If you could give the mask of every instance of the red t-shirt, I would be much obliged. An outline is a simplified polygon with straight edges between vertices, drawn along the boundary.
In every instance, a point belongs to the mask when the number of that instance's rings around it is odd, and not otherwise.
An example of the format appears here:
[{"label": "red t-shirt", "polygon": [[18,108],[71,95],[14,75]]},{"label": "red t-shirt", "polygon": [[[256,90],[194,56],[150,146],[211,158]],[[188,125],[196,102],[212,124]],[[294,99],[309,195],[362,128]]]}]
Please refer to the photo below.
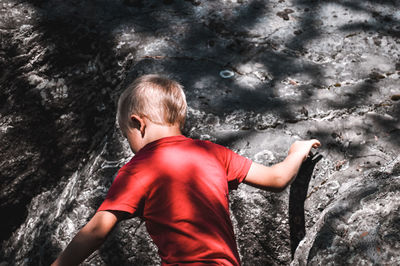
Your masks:
[{"label": "red t-shirt", "polygon": [[234,188],[247,176],[251,161],[222,146],[207,141],[195,140],[181,136],[176,136],[163,138],[148,144],[144,147],[125,165],[120,169],[104,201],[98,210],[115,210],[124,211],[144,219],[148,232],[158,248],[163,265],[193,263],[197,265],[214,263],[221,265],[239,265],[240,261],[235,240],[234,233],[229,214],[228,199],[228,190]]}]

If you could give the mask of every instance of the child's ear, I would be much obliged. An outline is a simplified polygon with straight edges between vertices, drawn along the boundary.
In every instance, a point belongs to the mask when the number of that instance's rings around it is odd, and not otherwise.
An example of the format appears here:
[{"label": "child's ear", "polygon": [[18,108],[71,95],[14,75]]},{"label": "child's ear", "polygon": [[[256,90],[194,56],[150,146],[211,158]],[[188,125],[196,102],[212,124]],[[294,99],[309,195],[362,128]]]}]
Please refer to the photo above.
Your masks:
[{"label": "child's ear", "polygon": [[142,137],[143,137],[145,133],[146,125],[145,120],[141,117],[137,115],[133,114],[130,118],[131,118],[131,122],[134,128],[138,129],[141,133]]}]

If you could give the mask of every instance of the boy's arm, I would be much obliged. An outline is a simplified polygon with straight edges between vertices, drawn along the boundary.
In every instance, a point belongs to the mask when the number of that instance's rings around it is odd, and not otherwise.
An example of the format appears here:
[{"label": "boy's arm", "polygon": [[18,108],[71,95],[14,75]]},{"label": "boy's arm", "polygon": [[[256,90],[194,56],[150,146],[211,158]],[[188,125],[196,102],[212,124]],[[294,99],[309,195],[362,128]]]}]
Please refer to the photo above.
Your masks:
[{"label": "boy's arm", "polygon": [[127,215],[123,212],[113,211],[100,211],[95,214],[92,218],[77,234],[72,240],[66,248],[53,263],[52,266],[65,265],[78,265],[94,251],[101,246],[101,245],[105,240],[107,236],[112,230],[119,220],[125,219]]},{"label": "boy's arm", "polygon": [[245,183],[259,188],[279,192],[284,190],[291,182],[297,174],[303,161],[307,158],[307,157],[312,147],[316,148],[321,145],[319,141],[315,139],[311,140],[303,141],[297,141],[293,143],[289,150],[288,155],[283,161],[270,167],[259,164],[253,162],[244,181]]}]

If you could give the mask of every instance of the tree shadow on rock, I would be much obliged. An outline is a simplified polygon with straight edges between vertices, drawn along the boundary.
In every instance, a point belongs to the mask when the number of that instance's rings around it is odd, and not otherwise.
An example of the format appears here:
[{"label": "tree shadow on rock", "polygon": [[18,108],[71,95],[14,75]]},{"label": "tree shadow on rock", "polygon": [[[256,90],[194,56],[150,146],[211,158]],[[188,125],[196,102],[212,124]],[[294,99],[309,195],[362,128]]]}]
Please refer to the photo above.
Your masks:
[{"label": "tree shadow on rock", "polygon": [[[25,173],[9,174],[5,183],[24,174],[28,177],[36,176],[47,180],[44,187],[41,180],[27,178],[30,182],[20,182],[25,194],[19,206],[25,206],[35,195],[56,185],[63,176],[68,176],[71,170],[77,168],[89,149],[99,143],[98,137],[104,135],[114,120],[113,91],[121,81],[121,72],[130,69],[138,70],[138,63],[150,60],[135,56],[137,46],[145,46],[147,40],[129,45],[131,38],[118,50],[113,40],[119,27],[128,27],[135,31],[135,38],[172,38],[171,45],[176,51],[157,49],[160,54],[151,54],[156,60],[163,61],[165,73],[180,73],[186,87],[193,88],[197,81],[210,75],[217,76],[219,70],[233,66],[241,61],[252,60],[256,53],[264,54],[258,61],[274,75],[273,79],[265,81],[252,92],[231,81],[224,80],[212,85],[212,90],[222,83],[227,87],[236,86],[238,90],[225,96],[212,107],[223,116],[240,109],[253,112],[267,111],[274,112],[286,120],[292,120],[294,106],[308,102],[309,94],[303,94],[300,100],[290,101],[280,98],[268,99],[274,86],[289,76],[305,72],[312,78],[312,83],[320,85],[323,72],[321,65],[297,61],[305,45],[319,36],[316,13],[302,15],[299,27],[303,35],[293,37],[280,51],[274,50],[273,40],[266,36],[264,44],[255,43],[247,31],[258,23],[257,19],[265,13],[260,11],[273,5],[267,1],[252,1],[247,5],[242,5],[242,12],[236,12],[226,18],[217,17],[204,26],[197,16],[195,8],[181,2],[166,6],[156,1],[123,1],[128,7],[118,1],[55,1],[31,0],[22,2],[10,1],[19,6],[27,3],[35,8],[37,16],[33,31],[38,32],[40,48],[31,44],[37,41],[33,39],[24,44],[28,51],[20,51],[11,43],[12,53],[6,51],[8,59],[3,67],[8,69],[2,82],[2,87],[11,88],[0,92],[0,99],[11,99],[10,105],[1,109],[1,114],[5,116],[13,112],[17,113],[23,118],[10,133],[9,150],[13,149],[13,143],[20,143],[21,134],[28,144],[22,143],[27,153],[34,151],[38,163],[33,159],[35,171]],[[24,74],[37,69],[35,75],[48,80],[54,77],[56,84],[62,78],[70,89],[68,97],[61,101],[56,100],[44,106],[40,103],[44,95],[51,98],[51,88],[45,88],[41,91],[33,88],[42,84],[31,84],[30,76]],[[351,107],[354,103],[361,104],[366,102],[366,98],[349,97],[342,106],[333,106],[333,108]],[[323,5],[323,1],[296,1],[295,6],[313,10],[316,3]],[[197,60],[211,62],[196,69],[197,73],[181,67],[199,65],[191,63]],[[18,207],[18,219],[12,219],[15,227],[23,221],[22,207]],[[176,32],[174,26],[178,29],[182,21],[188,24],[186,31]],[[384,28],[383,24],[373,24],[368,30],[379,31]],[[14,152],[4,152],[4,157],[16,158],[20,155]],[[361,28],[356,24],[352,27],[341,28],[344,32]],[[209,113],[211,106],[201,105],[200,110]],[[228,138],[220,141],[227,145],[236,138]],[[376,86],[367,86],[368,92],[376,91]],[[11,208],[1,213],[9,218]],[[124,59],[131,53],[136,61]],[[396,1],[379,1],[389,6]],[[22,169],[21,165],[14,164],[14,169]],[[42,57],[43,47],[49,47]],[[191,97],[197,97],[199,92],[193,92]],[[17,192],[8,197],[19,197]],[[244,30],[240,32],[235,30],[243,26]],[[397,30],[391,34],[397,37]],[[70,120],[64,123],[62,117]],[[119,66],[120,61],[127,65]],[[365,88],[360,86],[360,93]]]}]

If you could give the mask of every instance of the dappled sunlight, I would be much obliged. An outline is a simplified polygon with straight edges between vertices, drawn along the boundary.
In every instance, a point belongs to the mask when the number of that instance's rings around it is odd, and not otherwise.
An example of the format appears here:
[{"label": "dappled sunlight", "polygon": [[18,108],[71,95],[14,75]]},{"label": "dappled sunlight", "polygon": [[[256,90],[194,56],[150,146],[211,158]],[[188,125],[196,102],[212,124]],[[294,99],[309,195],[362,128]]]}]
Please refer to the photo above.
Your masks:
[{"label": "dappled sunlight", "polygon": [[[0,208],[6,219],[1,235],[3,243],[2,257],[12,264],[49,264],[77,229],[99,206],[118,169],[132,154],[120,135],[114,129],[117,98],[126,84],[142,74],[155,73],[166,75],[183,83],[189,107],[184,133],[190,137],[208,140],[224,145],[256,161],[269,165],[284,158],[291,143],[298,139],[317,138],[322,142],[321,153],[324,157],[316,166],[308,185],[307,199],[315,204],[304,204],[306,230],[310,229],[317,221],[321,212],[352,186],[354,180],[395,160],[400,151],[399,104],[400,48],[398,42],[400,27],[399,2],[394,0],[314,1],[295,0],[289,1],[134,1],[71,1],[37,0],[19,1],[7,0],[0,4],[1,48],[0,58],[1,84],[0,148],[2,181]],[[287,264],[291,261],[288,203],[291,191],[273,195],[242,187],[231,196],[232,208],[240,255],[245,265]],[[90,257],[88,261],[93,264],[157,264],[156,250],[138,220],[121,223],[104,248]]]}]

